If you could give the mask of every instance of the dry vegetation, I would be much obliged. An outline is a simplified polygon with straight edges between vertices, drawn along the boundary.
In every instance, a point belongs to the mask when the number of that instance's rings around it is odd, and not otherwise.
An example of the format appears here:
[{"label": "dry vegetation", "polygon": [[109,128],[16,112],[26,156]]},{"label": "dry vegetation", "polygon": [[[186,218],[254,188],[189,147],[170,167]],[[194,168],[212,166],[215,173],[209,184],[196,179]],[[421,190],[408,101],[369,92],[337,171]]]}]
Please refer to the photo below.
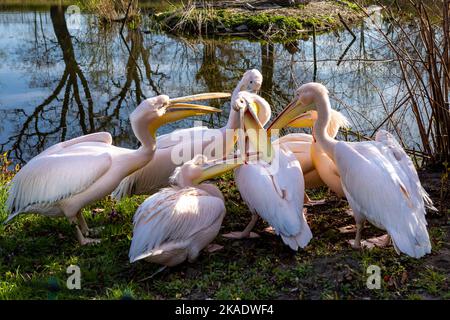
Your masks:
[{"label": "dry vegetation", "polygon": [[83,6],[89,11],[93,12],[104,22],[110,23],[113,22],[122,21],[126,19],[130,21],[132,20],[139,19],[140,15],[139,2],[138,0],[88,0],[83,2]]},{"label": "dry vegetation", "polygon": [[378,29],[379,33],[385,38],[398,62],[402,73],[402,82],[399,89],[398,103],[383,124],[405,108],[412,110],[418,127],[424,155],[422,165],[435,166],[447,168],[450,161],[450,117],[449,104],[450,68],[449,43],[450,36],[449,23],[449,0],[428,3],[414,0],[410,1],[411,7],[407,19],[414,22],[404,23],[405,16],[392,11],[389,7],[384,7],[384,17],[390,20],[392,28],[389,32]]}]

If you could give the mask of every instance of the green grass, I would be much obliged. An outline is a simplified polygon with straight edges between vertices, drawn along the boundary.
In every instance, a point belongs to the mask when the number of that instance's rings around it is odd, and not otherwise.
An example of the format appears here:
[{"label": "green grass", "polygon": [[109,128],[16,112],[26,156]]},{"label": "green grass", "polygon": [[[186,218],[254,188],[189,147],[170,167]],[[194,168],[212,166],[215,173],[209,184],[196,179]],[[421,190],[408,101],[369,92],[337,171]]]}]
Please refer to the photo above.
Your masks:
[{"label": "green grass", "polygon": [[353,10],[358,11],[360,10],[360,7],[354,2],[346,0],[340,0],[339,3],[344,4],[348,7]]},{"label": "green grass", "polygon": [[[160,266],[140,261],[131,265],[128,260],[128,252],[132,235],[132,218],[136,208],[146,197],[135,197],[116,203],[107,199],[86,208],[83,212],[90,227],[105,226],[100,235],[103,243],[93,246],[79,246],[74,235],[74,230],[65,218],[51,218],[35,215],[21,215],[8,224],[0,226],[0,299],[207,299],[351,299],[362,298],[385,299],[411,299],[450,298],[448,269],[440,261],[445,254],[443,245],[448,239],[448,227],[434,226],[430,227],[430,234],[435,247],[432,255],[420,260],[397,255],[393,248],[356,251],[350,248],[346,241],[352,238],[354,234],[340,234],[337,228],[353,223],[352,218],[345,213],[347,205],[330,197],[324,188],[310,194],[314,199],[327,195],[329,202],[325,205],[309,208],[307,216],[314,238],[305,249],[294,252],[284,245],[279,237],[262,231],[268,225],[259,220],[255,230],[262,237],[253,239],[230,241],[219,236],[215,242],[224,246],[223,250],[212,253],[203,252],[195,263],[184,263],[157,274],[154,278],[141,281],[154,273]],[[225,196],[227,212],[221,233],[243,229],[251,216],[239,195],[232,174],[228,173],[215,181]],[[366,269],[371,263],[380,266],[383,278],[381,290],[368,290],[365,284],[367,278]],[[81,290],[66,289],[67,267],[73,264],[81,268]],[[0,222],[7,216],[4,206],[6,195],[5,184],[9,177],[0,186]],[[379,230],[367,226],[363,233],[365,237],[383,234]]]}]

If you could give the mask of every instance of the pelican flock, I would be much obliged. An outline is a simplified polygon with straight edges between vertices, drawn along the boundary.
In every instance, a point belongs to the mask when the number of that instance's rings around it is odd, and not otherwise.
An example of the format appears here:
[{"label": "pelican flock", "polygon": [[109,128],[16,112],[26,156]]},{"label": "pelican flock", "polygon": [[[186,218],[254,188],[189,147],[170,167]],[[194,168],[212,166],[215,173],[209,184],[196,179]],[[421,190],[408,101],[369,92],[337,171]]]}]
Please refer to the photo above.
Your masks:
[{"label": "pelican flock", "polygon": [[195,99],[223,98],[224,94],[205,94],[205,95],[171,99],[164,95],[144,100],[130,115],[131,125],[134,133],[142,145],[138,150],[122,148],[112,145],[112,136],[106,132],[101,132],[78,137],[71,140],[59,143],[47,149],[28,162],[13,178],[7,201],[7,207],[11,213],[5,222],[8,222],[16,216],[22,213],[37,213],[49,216],[65,216],[70,222],[75,224],[77,238],[81,244],[89,244],[100,240],[87,238],[89,231],[81,210],[85,206],[110,194],[124,178],[145,165],[153,159],[156,144],[155,140],[156,130],[163,124],[192,116],[221,111],[212,107],[183,103]]},{"label": "pelican flock", "polygon": [[[235,133],[232,131],[240,127],[239,112],[230,107],[227,124],[223,127],[218,129],[210,128],[202,126],[176,130],[171,133],[159,136],[156,141],[157,150],[152,161],[142,168],[124,179],[113,193],[113,196],[118,200],[130,195],[151,194],[157,191],[161,188],[169,185],[169,179],[176,167],[180,165],[171,160],[171,158],[176,148],[180,148],[181,157],[187,161],[191,159],[195,156],[195,152],[204,153],[206,148],[212,144],[215,152],[210,152],[209,160],[219,159],[233,151],[235,143]],[[239,82],[232,93],[231,102],[233,102],[241,91],[256,92],[260,89],[262,81],[262,74],[257,70],[248,70]],[[270,108],[261,108],[258,115],[264,123],[270,118]],[[220,141],[225,143],[216,144],[214,138],[220,138]],[[233,135],[233,138],[227,137],[227,133]]]},{"label": "pelican flock", "polygon": [[[250,222],[243,231],[235,231],[221,235],[226,238],[237,239],[258,237],[252,230],[261,216],[288,247],[296,251],[307,246],[314,236],[308,223],[304,205],[310,201],[304,190],[325,185],[339,197],[347,200],[356,224],[356,235],[351,244],[354,249],[363,248],[362,229],[366,220],[389,235],[378,242],[379,246],[393,245],[396,251],[418,259],[432,251],[425,216],[427,208],[434,210],[433,203],[422,186],[412,161],[394,137],[386,131],[378,130],[374,141],[352,142],[337,140],[338,129],[350,127],[346,116],[331,108],[327,87],[319,83],[302,84],[296,91],[294,98],[267,127],[272,112],[269,103],[258,94],[263,80],[260,72],[255,69],[246,71],[232,93],[204,93],[172,99],[165,95],[146,99],[130,115],[132,130],[142,146],[136,150],[113,146],[111,134],[104,132],[94,133],[56,144],[33,158],[15,175],[10,185],[7,206],[10,212],[7,222],[22,213],[36,213],[47,216],[65,216],[75,227],[77,239],[82,244],[96,244],[99,240],[89,238],[90,231],[81,212],[84,207],[109,195],[118,199],[142,193],[149,196],[138,208],[133,219],[133,233],[129,254],[130,262],[141,260],[170,267],[197,258],[202,250],[219,250],[221,246],[211,245],[219,234],[226,212],[224,195],[214,184],[203,182],[233,170],[237,187],[249,211]],[[164,124],[189,117],[220,112],[217,108],[190,103],[191,101],[230,97],[228,121],[223,128],[194,127],[178,130],[156,137],[156,130]],[[312,128],[312,134],[292,133],[275,139],[274,133],[285,127],[298,128]]]}]

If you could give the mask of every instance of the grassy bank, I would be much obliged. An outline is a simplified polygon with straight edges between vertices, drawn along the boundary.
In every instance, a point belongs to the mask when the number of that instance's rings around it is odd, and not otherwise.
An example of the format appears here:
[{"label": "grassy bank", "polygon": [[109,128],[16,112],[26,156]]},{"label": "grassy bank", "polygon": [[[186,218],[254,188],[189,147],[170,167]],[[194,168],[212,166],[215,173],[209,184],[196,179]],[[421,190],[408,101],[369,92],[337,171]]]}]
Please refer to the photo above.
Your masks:
[{"label": "grassy bank", "polygon": [[[186,263],[166,270],[151,279],[141,281],[157,270],[159,266],[141,262],[130,264],[127,256],[132,234],[132,216],[144,197],[135,197],[116,203],[108,199],[83,210],[90,227],[105,226],[101,232],[102,244],[95,246],[80,247],[74,237],[74,231],[66,219],[27,215],[20,216],[7,226],[0,225],[0,299],[155,299],[204,298],[225,299],[345,299],[368,298],[419,299],[450,298],[450,264],[449,225],[446,217],[429,216],[433,253],[420,260],[397,255],[392,248],[355,251],[346,243],[355,235],[339,233],[338,228],[354,223],[352,219],[346,212],[348,208],[346,202],[340,202],[328,195],[326,190],[321,189],[309,194],[314,198],[327,197],[329,203],[308,209],[307,218],[314,236],[307,248],[296,253],[283,244],[280,238],[263,231],[267,225],[260,220],[255,229],[262,237],[255,239],[230,241],[219,236],[215,242],[225,246],[223,250],[213,253],[203,253],[195,263]],[[239,196],[231,174],[227,174],[216,181],[226,197],[227,215],[221,233],[243,229],[251,215]],[[381,290],[369,290],[366,286],[366,267],[373,264],[380,266],[383,278]],[[66,269],[71,263],[81,267],[81,290],[67,290],[65,284],[67,278]],[[422,175],[424,184],[436,202],[439,198],[439,175]],[[0,192],[0,222],[5,219],[6,182],[14,173],[3,170]],[[383,234],[380,230],[366,226],[364,237]],[[443,210],[448,213],[448,198]]]},{"label": "grassy bank", "polygon": [[241,7],[215,8],[205,3],[203,7],[199,7],[191,2],[171,10],[158,13],[152,16],[162,29],[174,33],[181,33],[195,35],[248,35],[258,37],[284,38],[314,30],[321,31],[344,27],[342,20],[349,24],[356,22],[362,17],[358,6],[349,1],[319,1],[293,7],[284,7],[272,9],[254,10]]}]

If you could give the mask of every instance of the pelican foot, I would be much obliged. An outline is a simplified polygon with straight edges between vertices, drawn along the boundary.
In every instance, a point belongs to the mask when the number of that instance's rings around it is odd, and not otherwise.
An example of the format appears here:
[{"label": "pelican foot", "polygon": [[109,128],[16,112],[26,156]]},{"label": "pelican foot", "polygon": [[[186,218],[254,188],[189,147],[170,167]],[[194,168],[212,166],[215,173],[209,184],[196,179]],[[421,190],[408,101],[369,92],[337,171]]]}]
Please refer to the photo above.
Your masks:
[{"label": "pelican foot", "polygon": [[354,225],[349,225],[345,226],[337,229],[341,232],[340,233],[346,234],[348,233],[352,233],[356,232],[356,226]]},{"label": "pelican foot", "polygon": [[235,239],[254,238],[258,238],[260,237],[257,233],[251,232],[247,234],[247,233],[235,231],[225,234],[222,235],[222,236],[229,239]]},{"label": "pelican foot", "polygon": [[81,239],[80,240],[80,244],[83,245],[95,245],[101,243],[101,239],[95,239],[83,237],[85,238]]},{"label": "pelican foot", "polygon": [[224,246],[216,244],[210,244],[206,247],[206,251],[210,253],[211,253],[222,250],[224,247]]},{"label": "pelican foot", "polygon": [[389,246],[391,242],[390,236],[388,234],[378,237],[371,238],[366,240],[362,240],[359,246],[355,245],[355,241],[354,240],[350,240],[348,241],[354,249],[363,249],[361,248],[368,249],[373,249],[374,247],[378,247],[383,248]]},{"label": "pelican foot", "polygon": [[389,235],[387,234],[384,235],[379,237],[377,237],[371,238],[364,241],[363,240],[363,245],[371,249],[371,248],[378,247],[382,248],[387,247],[391,244],[391,239]]}]

